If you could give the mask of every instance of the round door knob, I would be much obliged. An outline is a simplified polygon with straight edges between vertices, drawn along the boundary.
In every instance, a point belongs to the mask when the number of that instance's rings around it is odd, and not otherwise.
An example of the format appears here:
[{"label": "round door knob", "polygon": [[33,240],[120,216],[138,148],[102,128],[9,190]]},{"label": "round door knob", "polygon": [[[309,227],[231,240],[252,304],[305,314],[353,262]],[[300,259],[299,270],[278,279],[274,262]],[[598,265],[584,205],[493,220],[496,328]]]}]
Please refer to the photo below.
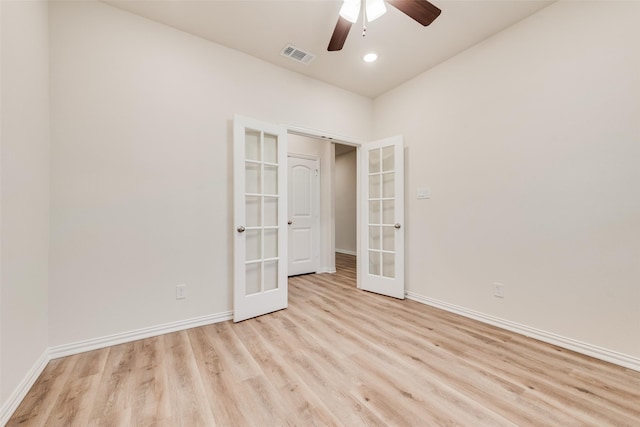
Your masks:
[{"label": "round door knob", "polygon": [[241,226],[237,228],[237,231],[240,233],[242,233],[247,229],[243,226]]},{"label": "round door knob", "polygon": [[289,220],[288,223],[288,225],[292,225],[293,221],[292,223],[292,220]]},{"label": "round door knob", "polygon": [[401,224],[400,223],[397,223],[393,226],[397,229],[400,229],[401,228]]}]

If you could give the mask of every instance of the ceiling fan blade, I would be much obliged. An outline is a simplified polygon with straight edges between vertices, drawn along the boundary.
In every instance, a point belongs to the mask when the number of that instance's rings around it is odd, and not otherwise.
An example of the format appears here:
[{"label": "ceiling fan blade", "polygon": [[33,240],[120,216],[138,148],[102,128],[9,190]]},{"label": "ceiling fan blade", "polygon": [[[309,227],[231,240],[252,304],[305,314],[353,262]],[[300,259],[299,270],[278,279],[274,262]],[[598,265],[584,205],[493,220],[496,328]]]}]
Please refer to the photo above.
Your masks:
[{"label": "ceiling fan blade", "polygon": [[387,2],[424,26],[428,26],[440,15],[441,11],[440,9],[426,0],[387,0]]},{"label": "ceiling fan blade", "polygon": [[338,51],[342,49],[347,37],[352,24],[351,22],[339,16],[338,20],[333,33],[327,49],[329,51]]}]

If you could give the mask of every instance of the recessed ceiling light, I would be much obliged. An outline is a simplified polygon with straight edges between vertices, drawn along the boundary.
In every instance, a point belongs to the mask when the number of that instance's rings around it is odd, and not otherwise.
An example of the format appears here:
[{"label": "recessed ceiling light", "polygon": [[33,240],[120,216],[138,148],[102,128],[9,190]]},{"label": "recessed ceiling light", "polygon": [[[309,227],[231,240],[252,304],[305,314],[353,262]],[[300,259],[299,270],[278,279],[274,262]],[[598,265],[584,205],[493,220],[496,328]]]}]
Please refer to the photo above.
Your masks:
[{"label": "recessed ceiling light", "polygon": [[374,62],[378,59],[378,54],[374,52],[372,52],[364,55],[363,59],[364,61],[369,63]]}]

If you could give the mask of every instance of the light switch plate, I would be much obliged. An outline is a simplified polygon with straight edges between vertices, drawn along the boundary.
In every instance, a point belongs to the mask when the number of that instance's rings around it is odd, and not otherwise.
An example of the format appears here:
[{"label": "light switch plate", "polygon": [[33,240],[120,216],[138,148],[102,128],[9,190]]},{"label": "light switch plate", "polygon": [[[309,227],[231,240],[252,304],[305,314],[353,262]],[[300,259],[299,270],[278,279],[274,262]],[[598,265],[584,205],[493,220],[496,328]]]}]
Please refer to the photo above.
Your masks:
[{"label": "light switch plate", "polygon": [[431,197],[430,192],[431,191],[427,188],[419,188],[417,191],[417,199],[428,199]]}]

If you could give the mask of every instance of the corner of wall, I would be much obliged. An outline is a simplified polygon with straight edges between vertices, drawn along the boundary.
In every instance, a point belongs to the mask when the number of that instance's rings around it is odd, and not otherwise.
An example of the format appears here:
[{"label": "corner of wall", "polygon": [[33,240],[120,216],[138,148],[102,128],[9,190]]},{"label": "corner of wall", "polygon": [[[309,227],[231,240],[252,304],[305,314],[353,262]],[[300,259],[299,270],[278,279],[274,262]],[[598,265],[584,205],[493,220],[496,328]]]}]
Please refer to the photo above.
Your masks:
[{"label": "corner of wall", "polygon": [[2,93],[0,113],[0,229],[2,236],[0,247],[0,361],[0,417],[4,417],[35,380],[47,362],[48,330],[47,322],[48,308],[49,188],[50,146],[48,1],[20,2],[2,2],[0,4],[0,89]]},{"label": "corner of wall", "polygon": [[4,426],[8,422],[38,378],[42,373],[50,360],[48,347],[42,354],[36,362],[29,370],[10,395],[6,401],[1,403],[0,410],[0,426]]}]

